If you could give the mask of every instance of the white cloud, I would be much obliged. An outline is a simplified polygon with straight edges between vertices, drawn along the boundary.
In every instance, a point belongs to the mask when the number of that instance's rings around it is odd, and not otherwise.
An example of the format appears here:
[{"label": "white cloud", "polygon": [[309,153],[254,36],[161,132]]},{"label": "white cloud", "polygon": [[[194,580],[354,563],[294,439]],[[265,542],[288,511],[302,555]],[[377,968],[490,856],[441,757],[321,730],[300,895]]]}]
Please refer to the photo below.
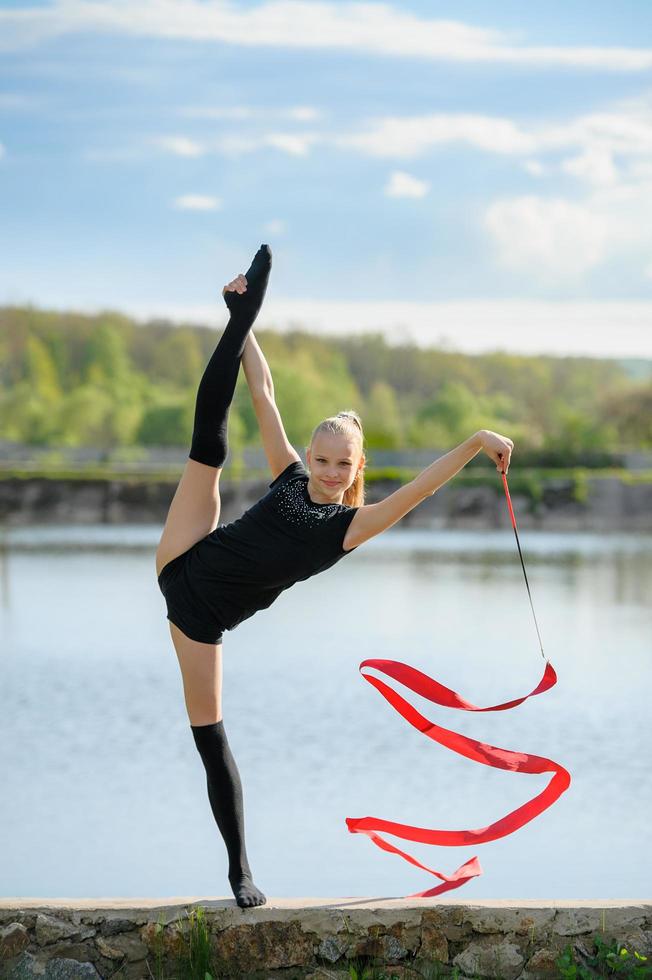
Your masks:
[{"label": "white cloud", "polygon": [[607,224],[603,217],[588,207],[557,198],[542,198],[532,195],[498,200],[491,204],[484,215],[485,226],[495,242],[499,262],[514,271],[525,273],[543,280],[556,282],[577,279],[604,259],[607,245]]},{"label": "white cloud", "polygon": [[[504,117],[469,113],[438,113],[416,116],[394,116],[372,119],[348,132],[272,132],[253,134],[231,132],[209,142],[212,150],[227,155],[236,156],[273,147],[294,155],[306,155],[313,144],[320,143],[378,158],[411,159],[418,157],[438,146],[462,143],[485,152],[526,158],[523,167],[534,176],[555,172],[567,172],[592,184],[612,183],[618,176],[614,156],[634,168],[634,161],[652,162],[652,94],[637,98],[614,102],[603,111],[582,115],[565,122],[520,123]],[[186,137],[169,137],[158,142],[173,152],[192,156],[208,150],[209,140],[201,144]],[[577,155],[558,162],[543,163],[541,156],[574,150]],[[250,118],[256,114],[248,107],[233,107],[234,118]],[[192,111],[226,113],[228,109]]]},{"label": "white cloud", "polygon": [[263,224],[263,232],[272,235],[283,235],[286,231],[286,223],[280,219],[273,219]]},{"label": "white cloud", "polygon": [[321,135],[313,133],[290,133],[273,132],[255,136],[227,135],[215,140],[212,145],[215,151],[222,154],[235,157],[247,153],[252,153],[270,147],[295,156],[304,156],[308,154],[311,145],[324,139]]},{"label": "white cloud", "polygon": [[626,175],[629,179],[638,180],[652,180],[652,160],[640,162],[635,161],[630,164]]},{"label": "white cloud", "polygon": [[652,158],[652,95],[645,94],[639,98],[614,102],[606,110],[582,115],[565,122],[519,123],[507,118],[489,115],[458,113],[439,113],[416,116],[393,116],[370,120],[366,129],[334,136],[332,142],[339,147],[355,149],[372,156],[396,158],[416,157],[439,145],[461,142],[487,152],[507,155],[542,154],[574,149],[590,155],[582,162],[585,175],[595,175],[598,169],[605,173],[609,156],[616,154],[632,157],[642,156]]},{"label": "white cloud", "polygon": [[539,160],[527,160],[524,164],[524,169],[533,176],[537,177],[544,176],[547,171],[545,166]]},{"label": "white cloud", "polygon": [[174,202],[174,207],[181,210],[210,211],[221,209],[222,205],[221,199],[212,196],[193,194],[188,194],[177,197]]},{"label": "white cloud", "polygon": [[286,110],[288,117],[296,120],[305,122],[314,121],[322,115],[322,112],[314,107],[308,106],[299,106]]},{"label": "white cloud", "polygon": [[437,113],[424,116],[387,117],[371,123],[366,132],[357,132],[333,137],[333,143],[344,149],[352,148],[373,156],[413,158],[422,154],[433,146],[455,142],[464,142],[486,151],[510,154],[533,152],[536,148],[534,139],[508,119],[474,114],[453,114]]},{"label": "white cloud", "polygon": [[278,107],[227,106],[187,106],[179,109],[178,114],[184,117],[190,118],[219,120],[224,119],[240,120],[251,119],[267,119],[275,117],[285,118],[300,122],[312,122],[322,115],[321,111],[314,107],[310,106]]},{"label": "white cloud", "polygon": [[264,137],[266,144],[287,153],[291,155],[302,156],[306,155],[314,138],[309,135],[304,135],[281,133],[271,133]]},{"label": "white cloud", "polygon": [[618,173],[614,163],[612,154],[609,150],[596,146],[592,146],[576,157],[564,160],[561,164],[562,171],[584,179],[592,184],[613,184],[618,178]]},{"label": "white cloud", "polygon": [[402,9],[399,4],[368,2],[316,2],[312,0],[270,0],[246,9],[229,0],[55,0],[50,7],[35,6],[0,11],[0,50],[13,50],[31,46],[66,35],[93,32],[206,42],[214,41],[250,47],[260,46],[305,49],[335,49],[399,57],[421,57],[429,60],[515,64],[541,68],[560,67],[622,71],[638,71],[652,68],[652,50],[646,48],[538,45],[527,45],[515,34],[452,20],[423,18]]},{"label": "white cloud", "polygon": [[155,143],[165,150],[175,155],[186,157],[197,157],[202,155],[206,152],[205,147],[195,141],[183,136],[173,136],[171,137],[160,137],[154,140]]},{"label": "white cloud", "polygon": [[424,196],[428,193],[430,186],[429,182],[421,180],[403,171],[394,171],[384,189],[385,196],[420,198]]},{"label": "white cloud", "polygon": [[0,159],[2,159],[5,154],[5,149],[2,143],[0,143]]}]

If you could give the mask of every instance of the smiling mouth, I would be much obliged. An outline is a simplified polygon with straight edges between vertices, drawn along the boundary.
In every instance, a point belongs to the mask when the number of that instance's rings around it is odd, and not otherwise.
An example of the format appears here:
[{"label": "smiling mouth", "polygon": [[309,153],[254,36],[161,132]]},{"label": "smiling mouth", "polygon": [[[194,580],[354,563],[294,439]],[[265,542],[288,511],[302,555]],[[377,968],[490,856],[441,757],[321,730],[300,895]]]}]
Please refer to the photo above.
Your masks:
[{"label": "smiling mouth", "polygon": [[337,481],[335,482],[330,482],[325,480],[321,482],[324,482],[325,484],[326,485],[331,487],[339,485]]}]

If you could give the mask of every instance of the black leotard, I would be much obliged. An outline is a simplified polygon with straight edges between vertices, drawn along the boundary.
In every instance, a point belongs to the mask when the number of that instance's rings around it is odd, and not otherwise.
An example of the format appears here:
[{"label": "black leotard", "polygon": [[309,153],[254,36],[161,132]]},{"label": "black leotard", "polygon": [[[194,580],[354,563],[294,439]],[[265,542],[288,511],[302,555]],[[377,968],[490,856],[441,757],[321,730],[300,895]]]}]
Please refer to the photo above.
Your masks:
[{"label": "black leotard", "polygon": [[185,552],[166,565],[158,579],[167,603],[168,618],[192,639],[209,643],[220,642],[223,631],[232,629],[259,610],[269,607],[285,589],[330,567],[355,548],[344,550],[342,544],[347,530],[358,508],[342,504],[322,504],[311,501],[307,488],[309,474],[301,460],[290,464],[269,485],[270,490],[235,521],[219,526]]}]

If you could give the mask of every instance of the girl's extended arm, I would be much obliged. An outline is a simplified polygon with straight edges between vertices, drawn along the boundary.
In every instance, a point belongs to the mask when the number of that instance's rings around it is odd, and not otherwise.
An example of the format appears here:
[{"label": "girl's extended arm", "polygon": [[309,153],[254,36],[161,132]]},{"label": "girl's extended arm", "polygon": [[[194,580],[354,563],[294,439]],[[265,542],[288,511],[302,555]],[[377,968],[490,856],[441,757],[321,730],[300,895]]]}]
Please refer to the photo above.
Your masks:
[{"label": "girl's extended arm", "polygon": [[507,472],[513,447],[512,440],[484,428],[475,433],[453,449],[433,462],[413,479],[377,503],[362,506],[354,516],[345,535],[347,549],[358,545],[392,526],[427,497],[433,494],[453,477],[482,449],[494,461],[498,470]]}]

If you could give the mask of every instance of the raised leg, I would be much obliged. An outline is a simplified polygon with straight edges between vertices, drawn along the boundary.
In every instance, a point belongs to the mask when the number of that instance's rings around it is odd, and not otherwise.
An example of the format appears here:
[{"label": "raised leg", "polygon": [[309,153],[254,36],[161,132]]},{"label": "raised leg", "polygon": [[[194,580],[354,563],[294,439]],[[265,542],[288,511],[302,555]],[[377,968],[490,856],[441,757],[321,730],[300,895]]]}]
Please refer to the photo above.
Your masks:
[{"label": "raised leg", "polygon": [[185,468],[171,504],[156,554],[156,576],[166,564],[211,532],[218,524],[220,511],[219,476],[228,455],[227,431],[229,410],[234,394],[242,356],[249,331],[259,312],[266,290],[271,264],[271,250],[264,244],[258,251],[246,275],[247,287],[245,293],[228,292],[224,297],[231,314],[230,318],[209,361],[199,384],[196,401],[191,448]]}]

